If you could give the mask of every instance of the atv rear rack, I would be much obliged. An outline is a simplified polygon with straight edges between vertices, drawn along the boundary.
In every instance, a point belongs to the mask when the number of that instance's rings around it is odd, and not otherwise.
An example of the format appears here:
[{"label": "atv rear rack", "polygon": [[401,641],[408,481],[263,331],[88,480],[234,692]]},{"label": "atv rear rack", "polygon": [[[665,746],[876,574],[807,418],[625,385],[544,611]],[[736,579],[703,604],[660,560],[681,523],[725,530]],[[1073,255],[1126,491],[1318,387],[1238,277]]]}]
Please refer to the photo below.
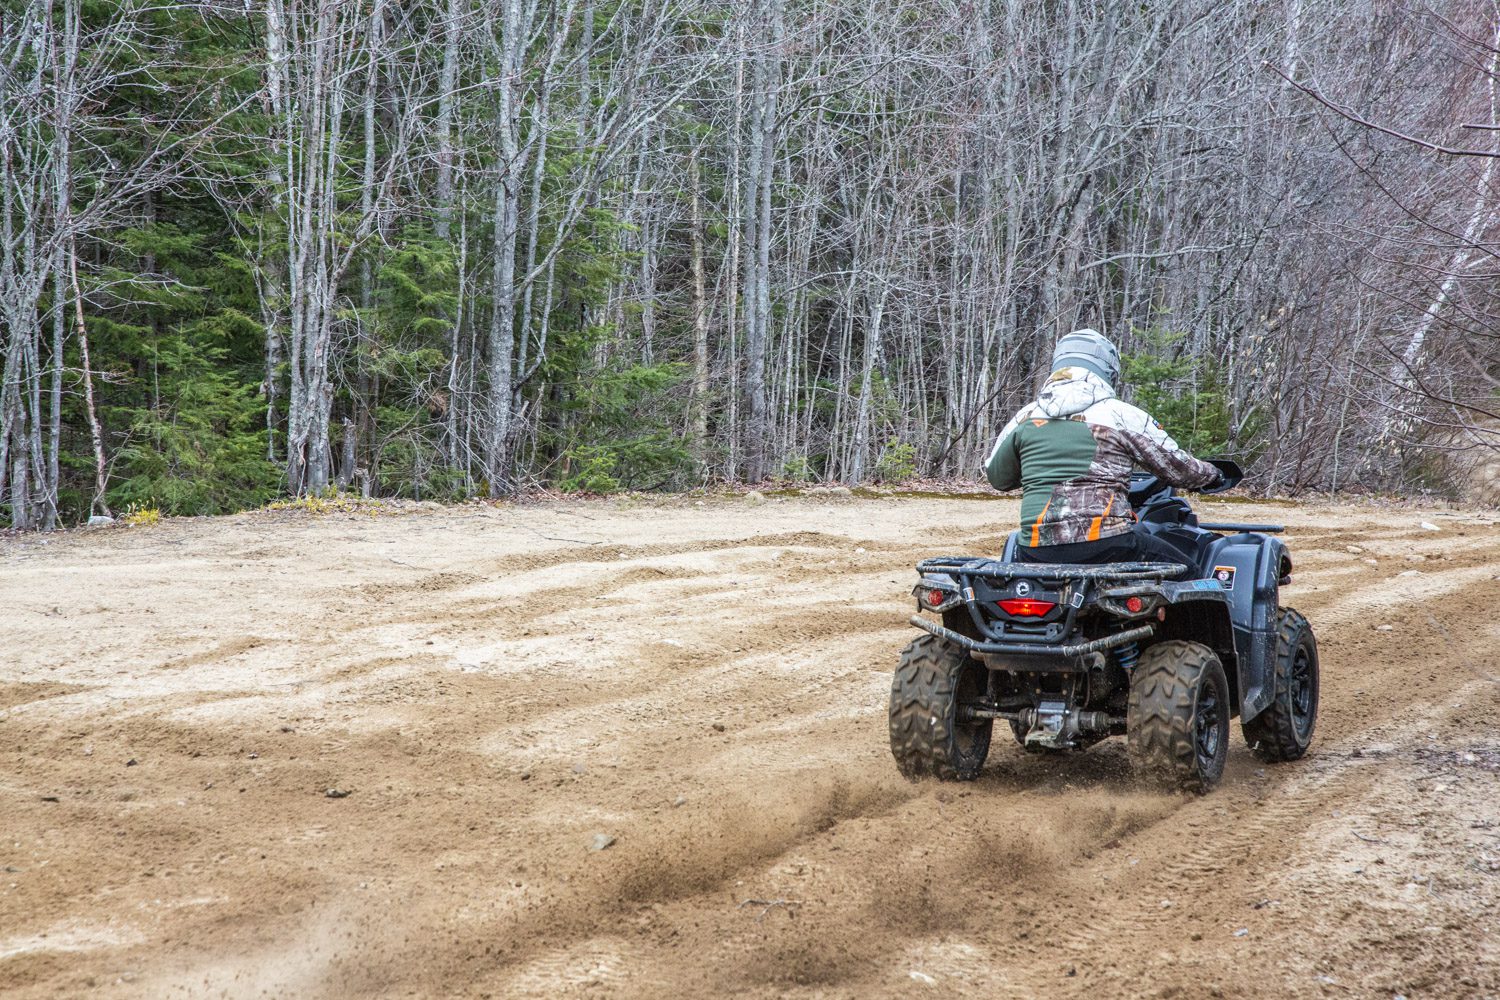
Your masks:
[{"label": "atv rear rack", "polygon": [[[1100,564],[1024,563],[972,556],[946,556],[924,560],[916,567],[925,580],[935,576],[934,584],[962,601],[975,630],[953,628],[952,620],[940,625],[917,615],[910,623],[978,656],[994,655],[1039,657],[1067,662],[1153,636],[1155,626],[1138,621],[1127,631],[1094,639],[1086,639],[1074,629],[1078,613],[1093,596],[1113,596],[1118,591],[1155,592],[1163,588],[1181,586],[1167,581],[1186,572],[1188,567],[1176,563],[1136,561]],[[1060,619],[1055,611],[1045,623],[998,619],[981,611],[989,602],[1002,600],[1017,589],[1022,598],[1038,590],[1046,595],[1048,610],[1062,606]],[[925,608],[936,611],[940,606],[929,601]],[[946,589],[939,580],[952,580]],[[950,605],[944,602],[940,609],[946,612]]]},{"label": "atv rear rack", "polygon": [[1160,562],[1126,562],[1094,564],[1036,563],[1007,562],[985,557],[944,556],[924,560],[916,565],[919,573],[939,573],[1051,580],[1136,581],[1180,576],[1188,567],[1176,563]]}]

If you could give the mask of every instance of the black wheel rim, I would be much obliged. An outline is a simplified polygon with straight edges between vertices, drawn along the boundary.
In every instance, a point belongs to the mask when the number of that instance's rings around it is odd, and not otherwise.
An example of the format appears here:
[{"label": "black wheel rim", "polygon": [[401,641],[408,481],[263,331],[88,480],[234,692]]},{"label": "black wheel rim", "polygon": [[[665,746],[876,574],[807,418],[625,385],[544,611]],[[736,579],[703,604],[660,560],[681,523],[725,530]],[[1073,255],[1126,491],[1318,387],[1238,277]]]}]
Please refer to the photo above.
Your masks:
[{"label": "black wheel rim", "polygon": [[1211,685],[1207,685],[1200,693],[1197,708],[1195,728],[1195,744],[1201,770],[1210,770],[1219,753],[1223,741],[1221,705],[1217,693]]},{"label": "black wheel rim", "polygon": [[1312,653],[1307,643],[1299,643],[1296,649],[1292,665],[1290,683],[1290,700],[1293,717],[1299,732],[1304,732],[1311,719],[1315,707],[1316,685]]}]

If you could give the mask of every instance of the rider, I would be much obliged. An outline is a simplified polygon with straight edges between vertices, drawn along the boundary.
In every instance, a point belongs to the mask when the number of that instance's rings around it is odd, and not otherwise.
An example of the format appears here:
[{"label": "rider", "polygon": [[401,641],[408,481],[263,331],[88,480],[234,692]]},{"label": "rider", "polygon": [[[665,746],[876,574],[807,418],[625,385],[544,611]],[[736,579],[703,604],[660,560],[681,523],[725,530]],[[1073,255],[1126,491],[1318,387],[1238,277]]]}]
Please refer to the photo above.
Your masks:
[{"label": "rider", "polygon": [[1127,493],[1132,467],[1139,465],[1175,487],[1200,488],[1223,482],[1219,469],[1186,453],[1147,413],[1116,398],[1114,387],[1120,373],[1119,353],[1113,343],[1093,329],[1081,329],[1063,336],[1052,353],[1052,373],[1035,401],[1022,408],[1000,434],[984,466],[989,481],[997,490],[1023,489],[1018,560],[1030,562],[1093,563],[1142,560],[1184,562],[1185,556],[1164,540],[1137,529]]}]

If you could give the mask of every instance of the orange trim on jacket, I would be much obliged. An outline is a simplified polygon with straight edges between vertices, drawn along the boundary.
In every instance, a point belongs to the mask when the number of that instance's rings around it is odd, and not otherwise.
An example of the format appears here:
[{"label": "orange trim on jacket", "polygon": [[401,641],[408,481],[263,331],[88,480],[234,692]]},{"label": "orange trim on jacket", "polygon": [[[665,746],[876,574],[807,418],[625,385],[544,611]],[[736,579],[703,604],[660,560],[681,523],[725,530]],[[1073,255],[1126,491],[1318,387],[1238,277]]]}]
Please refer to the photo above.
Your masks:
[{"label": "orange trim on jacket", "polygon": [[1086,537],[1086,541],[1095,541],[1100,539],[1103,520],[1109,516],[1115,497],[1112,496],[1101,515],[1095,517],[1092,521]]},{"label": "orange trim on jacket", "polygon": [[1032,527],[1031,546],[1035,547],[1040,545],[1040,531],[1051,503],[1050,499],[1046,504],[1034,523]]}]

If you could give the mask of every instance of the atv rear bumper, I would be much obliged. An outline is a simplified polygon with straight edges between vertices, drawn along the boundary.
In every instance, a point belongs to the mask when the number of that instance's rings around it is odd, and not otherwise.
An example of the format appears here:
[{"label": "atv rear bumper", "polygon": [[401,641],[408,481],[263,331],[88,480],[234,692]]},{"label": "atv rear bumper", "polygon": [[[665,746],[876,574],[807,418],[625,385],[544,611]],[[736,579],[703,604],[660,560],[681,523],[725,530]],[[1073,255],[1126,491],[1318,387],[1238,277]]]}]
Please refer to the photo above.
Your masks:
[{"label": "atv rear bumper", "polygon": [[1091,641],[1066,645],[976,640],[917,615],[910,617],[910,623],[934,635],[963,647],[973,653],[1048,658],[1070,659],[1124,645],[1148,638],[1154,633],[1155,627],[1149,624]]}]

